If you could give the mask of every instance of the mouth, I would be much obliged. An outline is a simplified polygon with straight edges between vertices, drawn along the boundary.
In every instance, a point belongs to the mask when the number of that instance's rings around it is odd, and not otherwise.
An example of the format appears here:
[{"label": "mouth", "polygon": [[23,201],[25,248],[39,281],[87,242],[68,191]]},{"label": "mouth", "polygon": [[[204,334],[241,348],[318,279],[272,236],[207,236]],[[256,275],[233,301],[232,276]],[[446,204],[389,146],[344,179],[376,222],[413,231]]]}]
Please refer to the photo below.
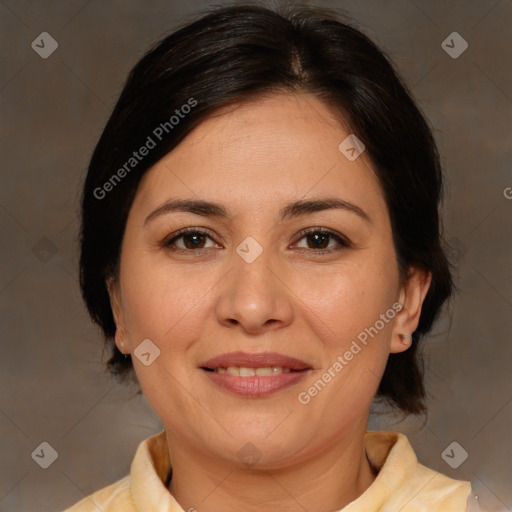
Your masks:
[{"label": "mouth", "polygon": [[287,367],[275,366],[255,367],[257,368],[249,367],[240,367],[236,366],[220,367],[212,368],[203,367],[202,370],[224,374],[226,373],[230,375],[244,377],[251,377],[256,376],[265,377],[282,374],[283,373],[289,373],[292,371],[301,371],[299,370],[292,370]]},{"label": "mouth", "polygon": [[265,353],[255,354],[240,352],[236,352],[221,355],[202,363],[199,367],[210,380],[218,386],[235,394],[252,397],[264,396],[286,388],[302,380],[312,367],[303,361],[277,353]]}]

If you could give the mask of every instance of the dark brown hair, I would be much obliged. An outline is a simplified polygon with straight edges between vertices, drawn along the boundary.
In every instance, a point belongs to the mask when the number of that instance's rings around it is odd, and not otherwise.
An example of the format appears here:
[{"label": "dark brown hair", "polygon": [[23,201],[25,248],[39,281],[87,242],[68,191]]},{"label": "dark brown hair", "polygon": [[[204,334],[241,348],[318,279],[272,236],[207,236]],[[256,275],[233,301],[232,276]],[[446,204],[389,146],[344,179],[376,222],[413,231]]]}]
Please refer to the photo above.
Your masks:
[{"label": "dark brown hair", "polygon": [[[402,353],[390,354],[377,396],[406,413],[424,412],[423,363],[419,349],[423,337],[431,328],[443,304],[452,293],[453,283],[442,242],[439,212],[442,196],[442,174],[437,149],[429,126],[386,56],[362,33],[333,11],[309,7],[286,6],[271,9],[260,5],[241,4],[214,9],[175,31],[154,46],[133,68],[93,154],[83,189],[82,204],[80,279],[82,293],[91,316],[104,332],[106,346],[111,350],[108,369],[121,380],[134,373],[131,358],[124,358],[113,341],[115,326],[105,282],[107,276],[116,274],[127,216],[142,176],[217,108],[278,92],[302,91],[314,94],[350,125],[351,129],[363,142],[383,190],[391,221],[398,264],[402,277],[406,278],[409,265],[417,265],[432,273],[432,280],[410,348]],[[145,157],[127,166],[134,151],[143,146],[158,126],[162,136]],[[177,121],[170,118],[184,105],[190,104],[196,103]]]}]

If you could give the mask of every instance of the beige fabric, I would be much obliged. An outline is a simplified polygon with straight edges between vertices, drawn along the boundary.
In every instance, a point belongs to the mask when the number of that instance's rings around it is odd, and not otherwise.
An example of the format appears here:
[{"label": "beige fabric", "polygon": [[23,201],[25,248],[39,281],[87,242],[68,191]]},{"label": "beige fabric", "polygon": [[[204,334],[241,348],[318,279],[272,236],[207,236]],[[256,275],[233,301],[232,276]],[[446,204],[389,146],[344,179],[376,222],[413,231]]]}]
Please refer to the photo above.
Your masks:
[{"label": "beige fabric", "polygon": [[[371,431],[365,434],[365,450],[371,463],[379,472],[374,482],[360,497],[343,508],[342,512],[465,512],[467,500],[471,490],[470,482],[455,480],[419,464],[412,448],[406,436],[397,432]],[[63,512],[185,512],[167,489],[165,483],[171,467],[166,441],[165,430],[140,443],[131,466],[130,475],[84,498]]]}]

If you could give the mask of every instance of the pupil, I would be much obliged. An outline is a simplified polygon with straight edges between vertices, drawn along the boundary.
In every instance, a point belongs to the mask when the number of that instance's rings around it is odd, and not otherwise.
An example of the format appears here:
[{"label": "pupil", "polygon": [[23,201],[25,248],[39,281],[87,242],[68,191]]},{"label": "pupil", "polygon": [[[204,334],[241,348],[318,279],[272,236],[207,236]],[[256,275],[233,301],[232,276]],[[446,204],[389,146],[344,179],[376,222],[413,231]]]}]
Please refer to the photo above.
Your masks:
[{"label": "pupil", "polygon": [[[318,248],[325,248],[326,246],[325,242],[329,239],[329,235],[320,233],[316,233],[308,235],[310,240],[312,239],[314,244]],[[194,247],[198,247],[201,243],[204,237],[200,234],[191,234],[187,236],[186,235],[185,240],[188,240],[187,248]]]},{"label": "pupil", "polygon": [[[324,243],[326,239],[327,240],[329,235],[319,233],[314,233],[316,234],[309,235],[315,240],[315,244],[320,239],[322,239]],[[319,248],[325,248],[325,244],[321,247]],[[320,245],[316,245],[317,249],[319,246]]]},{"label": "pupil", "polygon": [[[201,240],[203,237],[203,235],[199,234],[192,234],[185,237],[185,240],[188,240],[189,242],[193,239],[195,239],[195,242],[192,242],[190,245],[193,247],[191,248],[198,247],[201,242]],[[191,247],[187,246],[190,244],[186,244],[188,249],[189,248]],[[197,243],[198,241],[199,243],[199,244]]]}]

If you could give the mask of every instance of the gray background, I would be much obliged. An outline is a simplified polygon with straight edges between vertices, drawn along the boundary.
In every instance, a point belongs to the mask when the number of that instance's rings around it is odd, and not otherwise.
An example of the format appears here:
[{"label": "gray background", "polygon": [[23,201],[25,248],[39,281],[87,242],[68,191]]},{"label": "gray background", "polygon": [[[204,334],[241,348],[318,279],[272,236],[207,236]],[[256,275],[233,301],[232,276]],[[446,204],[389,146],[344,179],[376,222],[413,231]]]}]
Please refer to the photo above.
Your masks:
[{"label": "gray background", "polygon": [[[0,387],[0,511],[42,512],[59,511],[127,474],[138,443],[163,427],[143,398],[132,398],[130,392],[103,374],[101,336],[86,315],[77,285],[77,198],[88,160],[129,71],[149,46],[195,10],[211,2],[141,1],[39,1],[7,0],[0,3],[2,43],[1,94],[2,186],[0,192],[0,294],[2,347]],[[512,200],[507,200],[503,191],[512,185],[512,69],[512,1],[349,1],[311,2],[345,10],[371,38],[389,52],[434,127],[449,180],[444,214],[447,233],[459,261],[456,278],[460,291],[451,314],[444,317],[429,342],[429,421],[423,426],[421,418],[411,417],[401,423],[391,416],[374,415],[368,428],[398,430],[408,435],[421,463],[453,477],[471,481],[485,510],[512,510],[512,444],[510,434],[512,411],[511,344],[512,292]],[[453,440],[463,446],[470,456],[458,469],[451,469],[440,455]],[[45,440],[58,452],[58,459],[47,469],[40,468],[30,455]],[[47,60],[40,57],[30,45],[45,30],[58,42],[58,48]],[[440,45],[455,30],[470,44],[458,59],[451,58]]]}]

